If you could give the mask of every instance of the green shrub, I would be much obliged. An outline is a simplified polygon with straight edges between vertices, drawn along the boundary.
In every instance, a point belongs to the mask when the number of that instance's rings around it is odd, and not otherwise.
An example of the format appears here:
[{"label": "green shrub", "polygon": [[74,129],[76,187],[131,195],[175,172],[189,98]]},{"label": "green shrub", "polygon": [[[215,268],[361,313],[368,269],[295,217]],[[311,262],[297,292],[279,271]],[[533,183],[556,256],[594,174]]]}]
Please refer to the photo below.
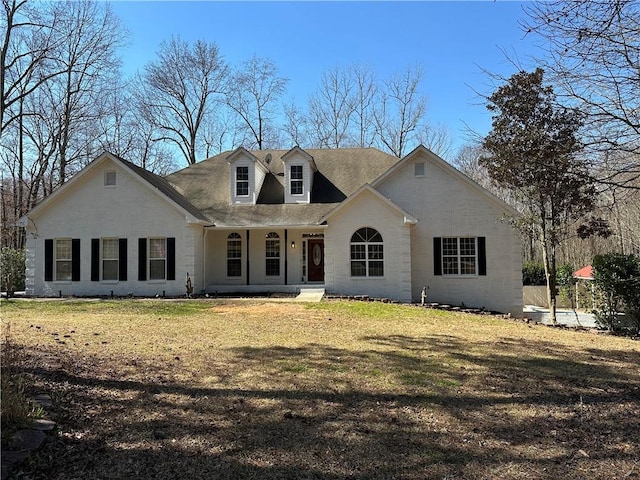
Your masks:
[{"label": "green shrub", "polygon": [[571,264],[564,264],[557,267],[556,272],[556,284],[559,289],[560,295],[564,303],[573,306],[574,293],[573,289],[577,282],[573,275],[574,270]]},{"label": "green shrub", "polygon": [[528,286],[541,286],[546,285],[546,280],[544,268],[543,264],[539,263],[531,262],[527,262],[523,264],[522,273],[523,271],[523,285]]},{"label": "green shrub", "polygon": [[612,331],[621,329],[619,313],[624,312],[636,333],[640,332],[640,256],[611,253],[595,256],[593,262],[594,278],[597,306],[594,312],[599,325]]},{"label": "green shrub", "polygon": [[25,286],[26,258],[25,251],[4,246],[0,252],[0,270],[1,274],[0,283],[0,288],[11,295],[14,291],[24,290]]}]

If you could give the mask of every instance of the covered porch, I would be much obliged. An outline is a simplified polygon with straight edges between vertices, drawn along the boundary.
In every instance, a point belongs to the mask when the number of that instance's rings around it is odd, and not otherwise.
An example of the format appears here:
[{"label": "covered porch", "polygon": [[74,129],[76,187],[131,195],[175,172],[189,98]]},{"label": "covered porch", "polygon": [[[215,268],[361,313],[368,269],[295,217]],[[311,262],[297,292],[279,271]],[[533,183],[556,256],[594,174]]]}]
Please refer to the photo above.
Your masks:
[{"label": "covered porch", "polygon": [[310,287],[324,289],[325,282],[324,259],[324,226],[311,226],[290,228],[261,226],[252,228],[242,227],[207,227],[204,232],[203,265],[204,293],[211,295],[246,294],[271,294],[275,293],[296,294]]}]

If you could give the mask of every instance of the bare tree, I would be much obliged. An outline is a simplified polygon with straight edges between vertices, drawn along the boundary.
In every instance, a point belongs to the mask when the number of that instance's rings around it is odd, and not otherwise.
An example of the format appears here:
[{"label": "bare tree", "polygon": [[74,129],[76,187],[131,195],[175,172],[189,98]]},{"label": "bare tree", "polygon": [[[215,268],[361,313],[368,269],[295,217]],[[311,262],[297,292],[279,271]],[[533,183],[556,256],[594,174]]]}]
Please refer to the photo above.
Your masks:
[{"label": "bare tree", "polygon": [[52,27],[56,22],[57,10],[39,10],[30,6],[26,0],[2,0],[2,8],[0,12],[1,23],[5,25],[0,53],[0,136],[7,126],[20,116],[19,108],[14,108],[40,86],[62,72],[55,64],[53,52],[61,39],[55,35]]},{"label": "bare tree", "polygon": [[422,128],[417,131],[416,136],[417,141],[429,149],[434,153],[443,158],[449,158],[453,144],[452,136],[449,129],[443,125],[432,125],[427,123],[422,126]]},{"label": "bare tree", "polygon": [[[568,96],[586,115],[585,144],[595,152],[628,152],[636,155],[615,157],[621,162],[612,166],[610,156],[607,170],[602,170],[600,180],[605,183],[632,186],[640,175],[640,74],[640,3],[634,0],[599,0],[555,1],[537,1],[524,8],[529,18],[522,23],[524,31],[542,36],[549,57],[541,60],[542,64],[561,94]],[[602,160],[605,156],[599,155],[594,160]]]},{"label": "bare tree", "polygon": [[307,133],[308,128],[307,119],[293,99],[289,103],[284,106],[284,111],[285,121],[283,127],[285,137],[290,140],[289,145],[300,146],[306,145],[308,136]]},{"label": "bare tree", "polygon": [[278,70],[275,64],[270,60],[254,56],[249,60],[244,62],[241,66],[231,77],[227,92],[227,105],[240,116],[252,140],[250,147],[256,147],[260,150],[275,143],[277,133],[274,123],[274,118],[281,95],[285,92],[288,79],[278,76]]},{"label": "bare tree", "polygon": [[310,142],[315,146],[329,148],[338,148],[349,146],[350,129],[355,109],[354,104],[355,84],[351,71],[334,68],[322,74],[318,91],[311,95],[309,102],[309,113],[308,118]]},{"label": "bare tree", "polygon": [[14,222],[39,198],[68,176],[68,165],[77,159],[86,156],[90,142],[90,126],[98,115],[104,114],[97,101],[108,83],[103,80],[113,69],[115,52],[123,35],[119,23],[108,6],[86,0],[32,4],[25,1],[3,0],[0,15],[7,27],[3,34],[0,56],[2,84],[0,123],[1,144],[0,153],[4,164],[12,174],[14,218],[6,221]]},{"label": "bare tree", "polygon": [[468,143],[460,147],[452,163],[457,169],[479,184],[486,188],[491,185],[491,180],[488,174],[486,167],[482,166],[479,161],[483,153],[483,147],[479,144]]},{"label": "bare tree", "polygon": [[135,98],[131,84],[126,84],[118,79],[114,79],[114,87],[104,99],[104,107],[111,115],[99,118],[95,124],[97,131],[97,147],[102,151],[107,151],[123,158],[141,167],[158,174],[166,174],[175,169],[172,153],[165,143],[153,140],[159,135],[156,127],[143,116],[139,115],[135,103]]},{"label": "bare tree", "polygon": [[[22,126],[28,114],[25,110],[25,102],[36,90],[61,72],[54,61],[53,51],[57,45],[57,39],[51,26],[56,20],[55,11],[34,8],[25,1],[3,0],[0,12],[0,24],[4,25],[0,54],[0,155],[7,172],[11,172],[11,180],[3,180],[3,205],[2,228],[4,232],[14,232],[7,238],[15,248],[21,248],[24,239],[12,225],[25,211],[28,197],[24,191],[28,189],[27,168],[25,157],[25,137]],[[7,195],[12,196],[12,201],[7,203]],[[7,209],[10,202],[12,209]],[[11,217],[6,216],[11,212]]]},{"label": "bare tree", "polygon": [[55,102],[55,109],[50,113],[57,115],[60,128],[58,138],[58,178],[60,183],[65,183],[69,174],[68,168],[78,161],[88,162],[93,155],[94,134],[91,127],[101,116],[110,115],[103,107],[103,100],[114,83],[113,77],[118,74],[119,61],[116,56],[116,51],[123,41],[124,33],[118,18],[114,16],[108,4],[102,4],[89,0],[69,0],[56,3],[56,8],[61,9],[54,29],[60,38],[60,48],[56,50],[57,60],[63,73],[53,78],[47,85]]},{"label": "bare tree", "polygon": [[383,91],[377,107],[375,116],[377,133],[380,141],[392,154],[400,158],[407,152],[408,147],[415,138],[416,132],[425,113],[427,103],[426,98],[420,95],[418,88],[423,75],[421,69],[409,67],[405,72],[394,76],[385,82]]},{"label": "bare tree", "polygon": [[232,109],[220,107],[212,114],[207,117],[208,119],[203,125],[203,142],[205,146],[205,159],[211,156],[226,150],[232,150],[240,146],[248,145],[251,141],[251,137],[248,137],[248,132],[243,122]]},{"label": "bare tree", "polygon": [[181,151],[186,161],[190,164],[196,163],[202,135],[201,128],[214,103],[222,98],[224,82],[228,69],[219,52],[217,45],[201,40],[191,44],[177,37],[173,37],[169,42],[163,42],[158,52],[158,58],[146,65],[143,73],[139,79],[139,90],[137,100],[142,114],[162,132],[155,140],[170,142]]},{"label": "bare tree", "polygon": [[376,135],[374,109],[378,91],[375,75],[369,67],[362,65],[353,65],[351,68],[351,74],[353,78],[354,87],[353,100],[353,144],[360,147],[370,147],[374,145]]}]

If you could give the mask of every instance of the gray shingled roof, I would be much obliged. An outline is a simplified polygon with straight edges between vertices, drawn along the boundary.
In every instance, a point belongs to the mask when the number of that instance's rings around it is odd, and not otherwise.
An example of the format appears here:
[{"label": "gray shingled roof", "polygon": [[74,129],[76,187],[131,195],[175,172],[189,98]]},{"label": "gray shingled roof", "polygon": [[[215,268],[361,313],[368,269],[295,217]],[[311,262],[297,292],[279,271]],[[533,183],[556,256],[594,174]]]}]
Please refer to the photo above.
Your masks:
[{"label": "gray shingled roof", "polygon": [[[270,171],[265,180],[256,205],[230,205],[230,173],[227,158],[230,152],[225,152],[167,176],[166,180],[198,210],[217,226],[277,226],[316,225],[323,216],[365,184],[370,183],[396,163],[398,158],[373,148],[353,148],[349,149],[304,149],[313,157],[318,169],[314,176],[310,204],[283,204],[284,192],[284,171],[281,157],[289,150],[271,150],[251,151]],[[267,163],[267,155],[271,155],[271,160]]]},{"label": "gray shingled roof", "polygon": [[111,154],[113,156],[154,187],[170,199],[199,220],[209,221],[206,215],[173,187],[166,179],[155,174],[128,161]]}]

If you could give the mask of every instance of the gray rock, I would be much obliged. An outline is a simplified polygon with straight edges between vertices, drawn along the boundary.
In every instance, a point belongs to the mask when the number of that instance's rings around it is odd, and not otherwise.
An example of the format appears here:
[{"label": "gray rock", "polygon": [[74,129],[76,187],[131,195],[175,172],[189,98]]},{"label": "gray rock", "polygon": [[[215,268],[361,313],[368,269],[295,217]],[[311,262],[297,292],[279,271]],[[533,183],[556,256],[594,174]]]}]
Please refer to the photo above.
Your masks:
[{"label": "gray rock", "polygon": [[20,430],[13,436],[10,442],[11,447],[16,450],[23,450],[30,451],[39,448],[46,436],[44,432],[40,430],[33,430]]},{"label": "gray rock", "polygon": [[34,419],[31,424],[30,427],[31,429],[43,431],[49,431],[54,429],[56,424],[53,421],[45,419]]}]

